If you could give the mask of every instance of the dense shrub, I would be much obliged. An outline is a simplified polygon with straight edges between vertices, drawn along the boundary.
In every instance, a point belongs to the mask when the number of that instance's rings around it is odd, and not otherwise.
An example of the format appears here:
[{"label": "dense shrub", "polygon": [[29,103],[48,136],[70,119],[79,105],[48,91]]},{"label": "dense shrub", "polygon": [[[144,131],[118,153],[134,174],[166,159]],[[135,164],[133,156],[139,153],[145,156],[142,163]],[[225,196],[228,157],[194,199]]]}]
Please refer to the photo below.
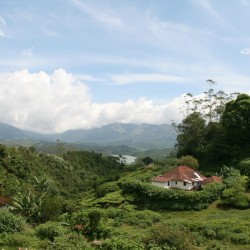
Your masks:
[{"label": "dense shrub", "polygon": [[146,227],[150,226],[154,223],[159,221],[160,220],[160,216],[158,213],[147,210],[143,211],[141,211],[129,212],[127,216],[126,218],[125,216],[124,222],[130,225],[136,226],[139,227]]},{"label": "dense shrub", "polygon": [[192,232],[196,232],[207,239],[212,240],[225,240],[230,241],[236,244],[249,244],[250,235],[249,224],[247,223],[239,223],[239,221],[232,221],[229,219],[217,219],[215,220],[211,220],[207,221],[201,220],[196,221],[186,220],[181,221],[179,220],[171,220],[166,223],[169,227],[183,227]]},{"label": "dense shrub", "polygon": [[22,248],[24,249],[34,247],[34,249],[44,249],[42,246],[43,242],[41,242],[38,238],[34,236],[32,232],[28,231],[28,233],[26,232],[22,233],[5,234],[1,234],[0,241],[0,245],[5,246],[16,247],[13,249],[17,249]]},{"label": "dense shrub", "polygon": [[132,210],[131,211],[127,211],[123,209],[118,209],[112,208],[107,210],[107,217],[113,219],[114,221],[113,225],[116,226],[120,226],[123,224],[125,224],[142,228],[150,226],[154,223],[158,222],[160,219],[160,214],[157,213],[149,210],[140,211],[136,211]]},{"label": "dense shrub", "polygon": [[146,245],[150,245],[153,244],[156,246],[161,246],[163,245],[170,248],[166,248],[166,249],[170,249],[193,250],[194,248],[194,244],[192,234],[187,230],[183,227],[175,226],[171,226],[162,224],[158,224],[154,226],[153,226],[149,234],[145,239]]},{"label": "dense shrub", "polygon": [[225,184],[228,188],[223,191],[221,196],[221,200],[220,202],[222,206],[232,207],[240,209],[246,209],[250,207],[250,200],[247,194],[245,194],[248,178],[247,176],[241,176],[239,170],[237,170],[232,168],[228,168],[224,167],[225,170],[227,170],[227,175],[224,181]]},{"label": "dense shrub", "polygon": [[123,183],[122,188],[124,194],[130,193],[136,196],[135,202],[140,206],[149,207],[147,208],[156,209],[181,210],[198,210],[206,208],[212,202],[218,198],[223,188],[223,184],[217,183],[208,184],[202,191],[189,191],[173,189],[165,189],[151,185],[151,184],[135,180],[131,180]]},{"label": "dense shrub", "polygon": [[197,170],[199,168],[199,164],[197,159],[195,157],[188,155],[184,156],[182,156],[177,160],[177,164],[181,166],[187,166],[192,168],[193,169]]},{"label": "dense shrub", "polygon": [[51,244],[46,248],[49,250],[51,249],[56,250],[60,250],[64,249],[71,250],[90,250],[95,248],[91,247],[90,243],[87,242],[86,238],[83,236],[76,233],[68,233],[68,234],[63,236],[59,236],[55,238],[53,244]]},{"label": "dense shrub", "polygon": [[108,227],[104,226],[105,218],[106,220],[105,214],[102,209],[97,208],[93,208],[85,211],[74,213],[72,215],[70,219],[69,220],[69,225],[70,223],[72,229],[85,235],[87,238],[92,239],[96,239],[105,238],[110,235],[112,230]]},{"label": "dense shrub", "polygon": [[105,183],[97,187],[95,191],[97,195],[97,197],[102,197],[109,193],[119,190],[119,188],[117,184],[113,182],[107,182],[109,183]]},{"label": "dense shrub", "polygon": [[249,158],[242,160],[238,165],[236,168],[239,169],[242,175],[246,175],[246,176],[250,177],[250,158]]},{"label": "dense shrub", "polygon": [[247,235],[243,233],[239,233],[237,234],[229,234],[230,240],[235,244],[241,244],[239,245],[249,244],[250,242],[250,237]]},{"label": "dense shrub", "polygon": [[16,232],[21,231],[25,224],[24,219],[20,216],[14,214],[8,211],[2,210],[0,210],[0,233],[12,233]]},{"label": "dense shrub", "polygon": [[50,241],[54,241],[55,237],[62,235],[66,232],[66,230],[61,224],[61,223],[50,221],[44,224],[40,224],[36,229],[36,235],[42,239],[49,239]]},{"label": "dense shrub", "polygon": [[104,242],[101,247],[101,249],[106,250],[143,250],[145,249],[145,245],[142,243],[141,239],[137,238],[136,239],[125,235],[115,235],[117,236],[112,236],[112,237],[104,241]]}]

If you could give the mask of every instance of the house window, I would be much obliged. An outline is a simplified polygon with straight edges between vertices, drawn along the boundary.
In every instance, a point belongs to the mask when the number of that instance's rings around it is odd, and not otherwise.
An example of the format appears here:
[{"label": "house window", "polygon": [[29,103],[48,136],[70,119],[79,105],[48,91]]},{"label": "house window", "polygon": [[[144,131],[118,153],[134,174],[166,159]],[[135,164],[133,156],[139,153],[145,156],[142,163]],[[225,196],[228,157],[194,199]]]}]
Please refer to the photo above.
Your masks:
[{"label": "house window", "polygon": [[194,184],[196,183],[192,182],[192,186],[194,186]]},{"label": "house window", "polygon": [[176,180],[175,185],[177,185],[177,181]]},{"label": "house window", "polygon": [[183,186],[186,186],[186,182],[183,182]]},{"label": "house window", "polygon": [[169,181],[167,185],[169,186]]}]

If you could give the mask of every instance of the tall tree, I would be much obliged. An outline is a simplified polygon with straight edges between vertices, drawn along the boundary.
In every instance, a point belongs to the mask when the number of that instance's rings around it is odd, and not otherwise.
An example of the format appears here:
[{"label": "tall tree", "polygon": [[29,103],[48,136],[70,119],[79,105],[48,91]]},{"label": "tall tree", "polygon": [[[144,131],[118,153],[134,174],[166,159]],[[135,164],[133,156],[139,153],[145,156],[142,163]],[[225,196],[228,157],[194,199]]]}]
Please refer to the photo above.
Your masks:
[{"label": "tall tree", "polygon": [[226,104],[225,111],[223,112],[221,121],[226,133],[226,137],[227,141],[231,148],[231,151],[235,153],[231,157],[236,158],[249,157],[250,153],[250,100],[250,96],[246,94],[240,94],[236,99],[231,101]]},{"label": "tall tree", "polygon": [[191,155],[199,159],[203,155],[204,149],[204,135],[206,123],[204,119],[202,117],[200,113],[196,112],[189,114],[184,120],[183,120],[181,124],[178,125],[178,129],[179,133],[177,137],[177,143],[176,145],[178,149],[178,153],[177,154],[178,156],[187,155]]}]

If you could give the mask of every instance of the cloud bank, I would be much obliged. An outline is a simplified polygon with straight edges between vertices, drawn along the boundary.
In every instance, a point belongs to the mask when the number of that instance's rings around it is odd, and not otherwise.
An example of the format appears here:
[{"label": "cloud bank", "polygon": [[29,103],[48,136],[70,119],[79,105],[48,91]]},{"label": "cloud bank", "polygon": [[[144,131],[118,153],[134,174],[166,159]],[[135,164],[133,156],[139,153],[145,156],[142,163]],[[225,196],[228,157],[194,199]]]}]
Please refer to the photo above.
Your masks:
[{"label": "cloud bank", "polygon": [[45,72],[31,73],[27,70],[23,70],[9,73],[0,73],[0,107],[1,117],[0,122],[10,124],[19,128],[45,133],[61,132],[71,129],[87,128],[98,127],[107,124],[116,122],[133,123],[152,123],[156,124],[167,123],[171,123],[171,120],[180,121],[180,115],[177,108],[183,104],[183,97],[177,98],[170,103],[160,104],[156,104],[152,101],[142,97],[137,100],[129,100],[120,103],[116,102],[110,103],[93,103],[91,99],[91,94],[88,86],[76,77],[62,69],[57,69],[50,75]]}]

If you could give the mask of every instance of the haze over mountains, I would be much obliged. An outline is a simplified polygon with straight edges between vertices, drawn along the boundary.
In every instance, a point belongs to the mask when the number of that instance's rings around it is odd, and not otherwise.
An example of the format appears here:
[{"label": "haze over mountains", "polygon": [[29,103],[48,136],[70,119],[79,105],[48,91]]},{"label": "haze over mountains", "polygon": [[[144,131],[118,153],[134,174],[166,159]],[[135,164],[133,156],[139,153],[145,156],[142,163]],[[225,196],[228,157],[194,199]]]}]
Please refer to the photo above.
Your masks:
[{"label": "haze over mountains", "polygon": [[99,128],[88,129],[70,130],[63,133],[57,134],[41,134],[23,130],[12,126],[7,124],[0,123],[0,141],[23,140],[48,141],[54,141],[59,140],[63,142],[72,143],[92,143],[103,146],[112,145],[123,145],[132,147],[151,148],[156,148],[173,147],[175,143],[176,137],[176,133],[171,125],[165,124],[160,125],[148,124],[130,124],[116,123],[108,125],[103,126]]}]

